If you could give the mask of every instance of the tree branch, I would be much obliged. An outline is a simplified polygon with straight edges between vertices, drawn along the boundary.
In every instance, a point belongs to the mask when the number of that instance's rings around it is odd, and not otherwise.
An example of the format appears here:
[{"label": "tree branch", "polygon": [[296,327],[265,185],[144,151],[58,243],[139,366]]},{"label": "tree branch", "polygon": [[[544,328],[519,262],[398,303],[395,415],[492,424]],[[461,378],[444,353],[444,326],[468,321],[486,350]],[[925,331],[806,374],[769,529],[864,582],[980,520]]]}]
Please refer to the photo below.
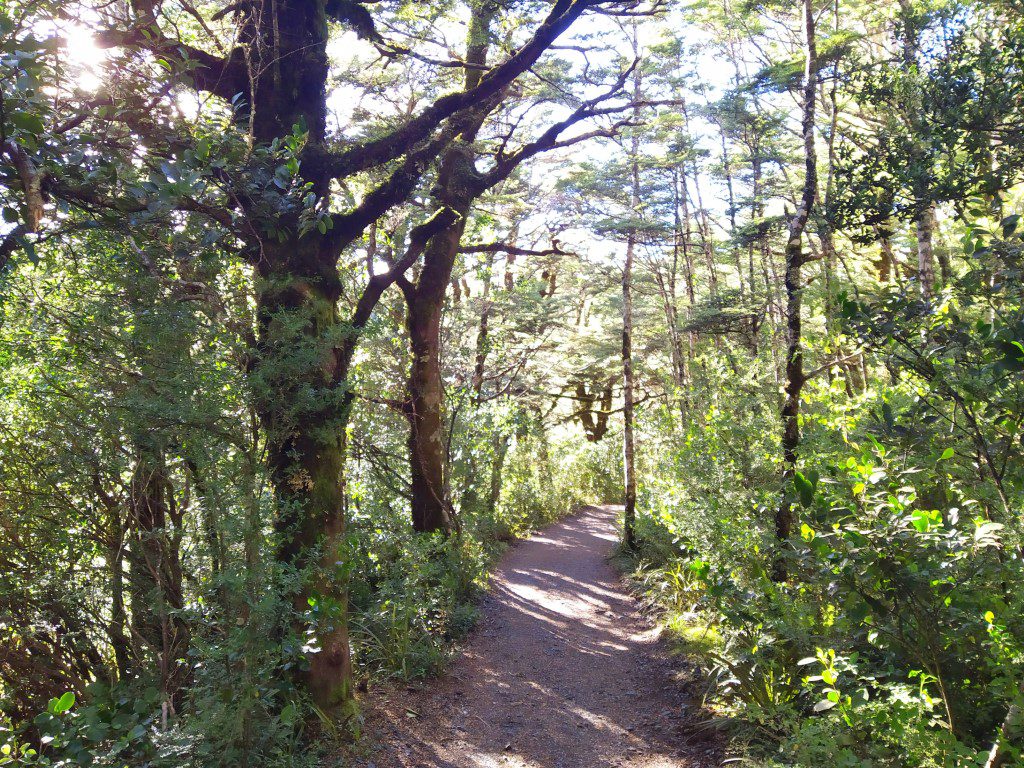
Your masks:
[{"label": "tree branch", "polygon": [[176,69],[190,77],[198,89],[209,92],[229,101],[238,93],[247,93],[249,86],[243,51],[240,47],[233,48],[225,59],[165,35],[156,24],[143,28],[98,30],[94,35],[95,44],[100,48],[124,47],[147,51],[177,65]]},{"label": "tree branch", "polygon": [[531,256],[574,255],[564,250],[554,243],[552,248],[540,250],[523,248],[505,243],[491,243],[487,244],[470,244],[459,248],[460,253],[505,253],[518,256]]},{"label": "tree branch", "polygon": [[417,143],[427,136],[442,122],[458,112],[474,106],[496,94],[533,65],[554,41],[578,18],[589,8],[604,4],[605,0],[558,0],[545,20],[526,44],[507,60],[484,75],[476,87],[441,97],[417,116],[386,136],[352,146],[333,156],[327,162],[328,174],[334,178],[345,177],[390,161],[404,154],[408,147]]},{"label": "tree branch", "polygon": [[[421,255],[430,238],[453,224],[457,216],[451,209],[445,208],[438,211],[427,221],[413,228],[410,234],[409,246],[402,256],[384,273],[373,275],[358,300],[349,323],[350,328],[343,341],[335,352],[334,383],[339,384],[347,379],[352,360],[361,332],[366,325],[385,290],[402,277],[406,271],[412,267]],[[353,394],[348,392],[347,397]]]}]

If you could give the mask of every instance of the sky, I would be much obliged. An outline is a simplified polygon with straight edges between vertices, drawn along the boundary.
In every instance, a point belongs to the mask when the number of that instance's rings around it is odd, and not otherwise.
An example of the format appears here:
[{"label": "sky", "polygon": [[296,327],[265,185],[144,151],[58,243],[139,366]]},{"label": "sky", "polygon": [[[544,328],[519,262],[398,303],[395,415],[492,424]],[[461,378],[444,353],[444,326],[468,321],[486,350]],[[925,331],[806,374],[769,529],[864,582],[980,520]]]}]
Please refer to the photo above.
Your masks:
[{"label": "sky", "polygon": [[[91,92],[101,88],[104,76],[104,64],[112,52],[98,48],[86,23],[68,23],[36,30],[37,34],[59,34],[68,41],[63,53],[65,64],[77,87]],[[729,86],[730,71],[712,51],[699,47],[708,40],[706,33],[698,27],[686,23],[680,18],[668,18],[657,24],[641,25],[640,47],[656,42],[659,29],[670,28],[683,35],[684,41],[695,49],[694,62],[700,81],[714,93]],[[600,35],[625,60],[632,56],[630,38],[617,21],[601,15],[587,14],[557,41],[559,45],[582,45]],[[377,53],[368,42],[359,40],[353,32],[336,30],[328,47],[328,54],[335,70],[341,73],[355,64],[377,61]],[[328,105],[334,126],[343,130],[351,122],[362,98],[362,107],[378,108],[387,106],[362,97],[359,87],[336,82],[329,96]],[[584,229],[569,234],[572,239],[583,241],[593,257],[616,261],[621,248],[618,243],[603,241]],[[610,159],[617,150],[613,142],[592,141],[573,149],[572,154],[578,157],[583,153],[588,161],[597,162]],[[724,210],[724,194],[716,180],[706,177],[701,179],[706,207],[719,212]],[[561,173],[558,164],[544,157],[534,162],[534,167],[550,191]],[[465,38],[466,18],[453,20],[448,27],[440,30],[446,42],[455,41],[453,48]],[[183,91],[178,103],[186,117],[196,117],[201,106],[193,95]],[[541,228],[543,212],[522,223],[523,232]],[[720,151],[711,134],[699,138],[703,147],[713,155]],[[579,53],[563,50],[553,55],[576,61],[577,68],[583,62]],[[437,58],[445,58],[444,45],[417,52]],[[560,119],[568,113],[568,108],[553,108],[546,117],[548,121]],[[582,132],[594,126],[582,124],[574,130]],[[580,96],[592,96],[596,89],[592,87]]]}]

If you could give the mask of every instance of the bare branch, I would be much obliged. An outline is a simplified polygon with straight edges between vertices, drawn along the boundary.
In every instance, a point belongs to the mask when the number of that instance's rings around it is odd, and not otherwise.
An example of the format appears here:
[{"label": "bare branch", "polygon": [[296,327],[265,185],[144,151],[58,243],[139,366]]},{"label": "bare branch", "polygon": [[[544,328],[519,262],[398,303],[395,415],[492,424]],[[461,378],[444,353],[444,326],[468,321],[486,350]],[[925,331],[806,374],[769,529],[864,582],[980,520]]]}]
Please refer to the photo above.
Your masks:
[{"label": "bare branch", "polygon": [[21,184],[24,197],[24,214],[28,231],[33,232],[38,231],[44,212],[44,202],[42,194],[42,183],[44,174],[41,173],[23,148],[14,141],[8,141],[2,148],[2,153],[10,158],[18,174]]},{"label": "bare branch", "polygon": [[460,253],[505,253],[520,256],[576,255],[564,250],[558,245],[553,243],[553,247],[549,249],[530,249],[504,243],[491,243],[487,244],[470,244],[459,248]]},{"label": "bare branch", "polygon": [[527,43],[502,64],[489,71],[476,87],[444,96],[399,128],[384,137],[352,146],[327,160],[327,169],[330,176],[340,178],[383,164],[404,154],[408,147],[417,143],[427,136],[442,122],[460,111],[473,107],[495,95],[533,65],[555,40],[578,18],[587,10],[603,4],[600,0],[557,0],[548,16]]}]

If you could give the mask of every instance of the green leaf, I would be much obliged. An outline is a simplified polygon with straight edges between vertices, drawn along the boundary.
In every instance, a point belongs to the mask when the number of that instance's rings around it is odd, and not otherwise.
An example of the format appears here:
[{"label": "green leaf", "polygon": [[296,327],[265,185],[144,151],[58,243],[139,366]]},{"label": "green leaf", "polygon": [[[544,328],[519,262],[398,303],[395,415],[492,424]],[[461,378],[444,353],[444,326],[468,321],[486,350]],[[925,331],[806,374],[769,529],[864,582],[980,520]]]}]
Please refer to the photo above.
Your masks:
[{"label": "green leaf", "polygon": [[910,522],[914,529],[921,533],[925,533],[934,528],[941,526],[942,522],[941,514],[936,510],[915,510],[910,517]]},{"label": "green leaf", "polygon": [[812,503],[815,490],[815,483],[801,472],[797,471],[794,477],[794,481],[800,502],[802,506],[807,507]]},{"label": "green leaf", "polygon": [[296,720],[298,716],[298,709],[294,703],[288,703],[281,711],[279,717],[282,723],[290,727]]},{"label": "green leaf", "polygon": [[882,408],[883,419],[889,429],[893,429],[895,426],[895,421],[893,412],[890,403],[883,403]]},{"label": "green leaf", "polygon": [[938,460],[939,461],[945,461],[953,458],[955,452],[952,447],[947,447],[943,452]]},{"label": "green leaf", "polygon": [[979,548],[998,547],[1000,544],[1000,534],[1004,527],[1001,523],[985,521],[976,521],[976,526],[974,534],[974,540],[975,546]]},{"label": "green leaf", "polygon": [[63,714],[72,708],[75,703],[75,694],[69,691],[65,693],[53,704],[53,709],[54,714]]},{"label": "green leaf", "polygon": [[1003,237],[1006,238],[1014,234],[1020,219],[1020,215],[1014,214],[1001,219],[1000,225]]},{"label": "green leaf", "polygon": [[35,135],[39,135],[45,132],[45,127],[41,118],[37,115],[28,112],[20,111],[13,111],[10,116],[10,122],[15,127]]},{"label": "green leaf", "polygon": [[1020,371],[1024,370],[1024,346],[1018,341],[997,341],[996,346],[1002,354],[1002,363],[1009,371]]},{"label": "green leaf", "polygon": [[16,237],[16,241],[23,249],[25,253],[33,264],[38,264],[39,260],[34,243],[23,236]]}]

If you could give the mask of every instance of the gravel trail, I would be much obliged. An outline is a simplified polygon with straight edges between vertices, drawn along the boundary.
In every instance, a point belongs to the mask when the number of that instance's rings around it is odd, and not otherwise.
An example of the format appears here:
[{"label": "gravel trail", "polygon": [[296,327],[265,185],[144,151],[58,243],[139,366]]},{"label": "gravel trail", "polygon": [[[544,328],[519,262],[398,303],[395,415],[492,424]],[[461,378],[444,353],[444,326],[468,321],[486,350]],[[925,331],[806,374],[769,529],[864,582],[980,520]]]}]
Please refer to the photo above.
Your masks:
[{"label": "gravel trail", "polygon": [[483,602],[481,619],[462,653],[445,675],[419,686],[389,692],[371,705],[367,722],[369,738],[380,743],[358,764],[367,768],[708,768],[718,765],[716,746],[693,735],[694,704],[672,677],[671,667],[658,646],[657,632],[643,616],[607,560],[617,540],[615,507],[586,507],[577,515],[554,525],[509,550],[497,570],[491,590]]}]

